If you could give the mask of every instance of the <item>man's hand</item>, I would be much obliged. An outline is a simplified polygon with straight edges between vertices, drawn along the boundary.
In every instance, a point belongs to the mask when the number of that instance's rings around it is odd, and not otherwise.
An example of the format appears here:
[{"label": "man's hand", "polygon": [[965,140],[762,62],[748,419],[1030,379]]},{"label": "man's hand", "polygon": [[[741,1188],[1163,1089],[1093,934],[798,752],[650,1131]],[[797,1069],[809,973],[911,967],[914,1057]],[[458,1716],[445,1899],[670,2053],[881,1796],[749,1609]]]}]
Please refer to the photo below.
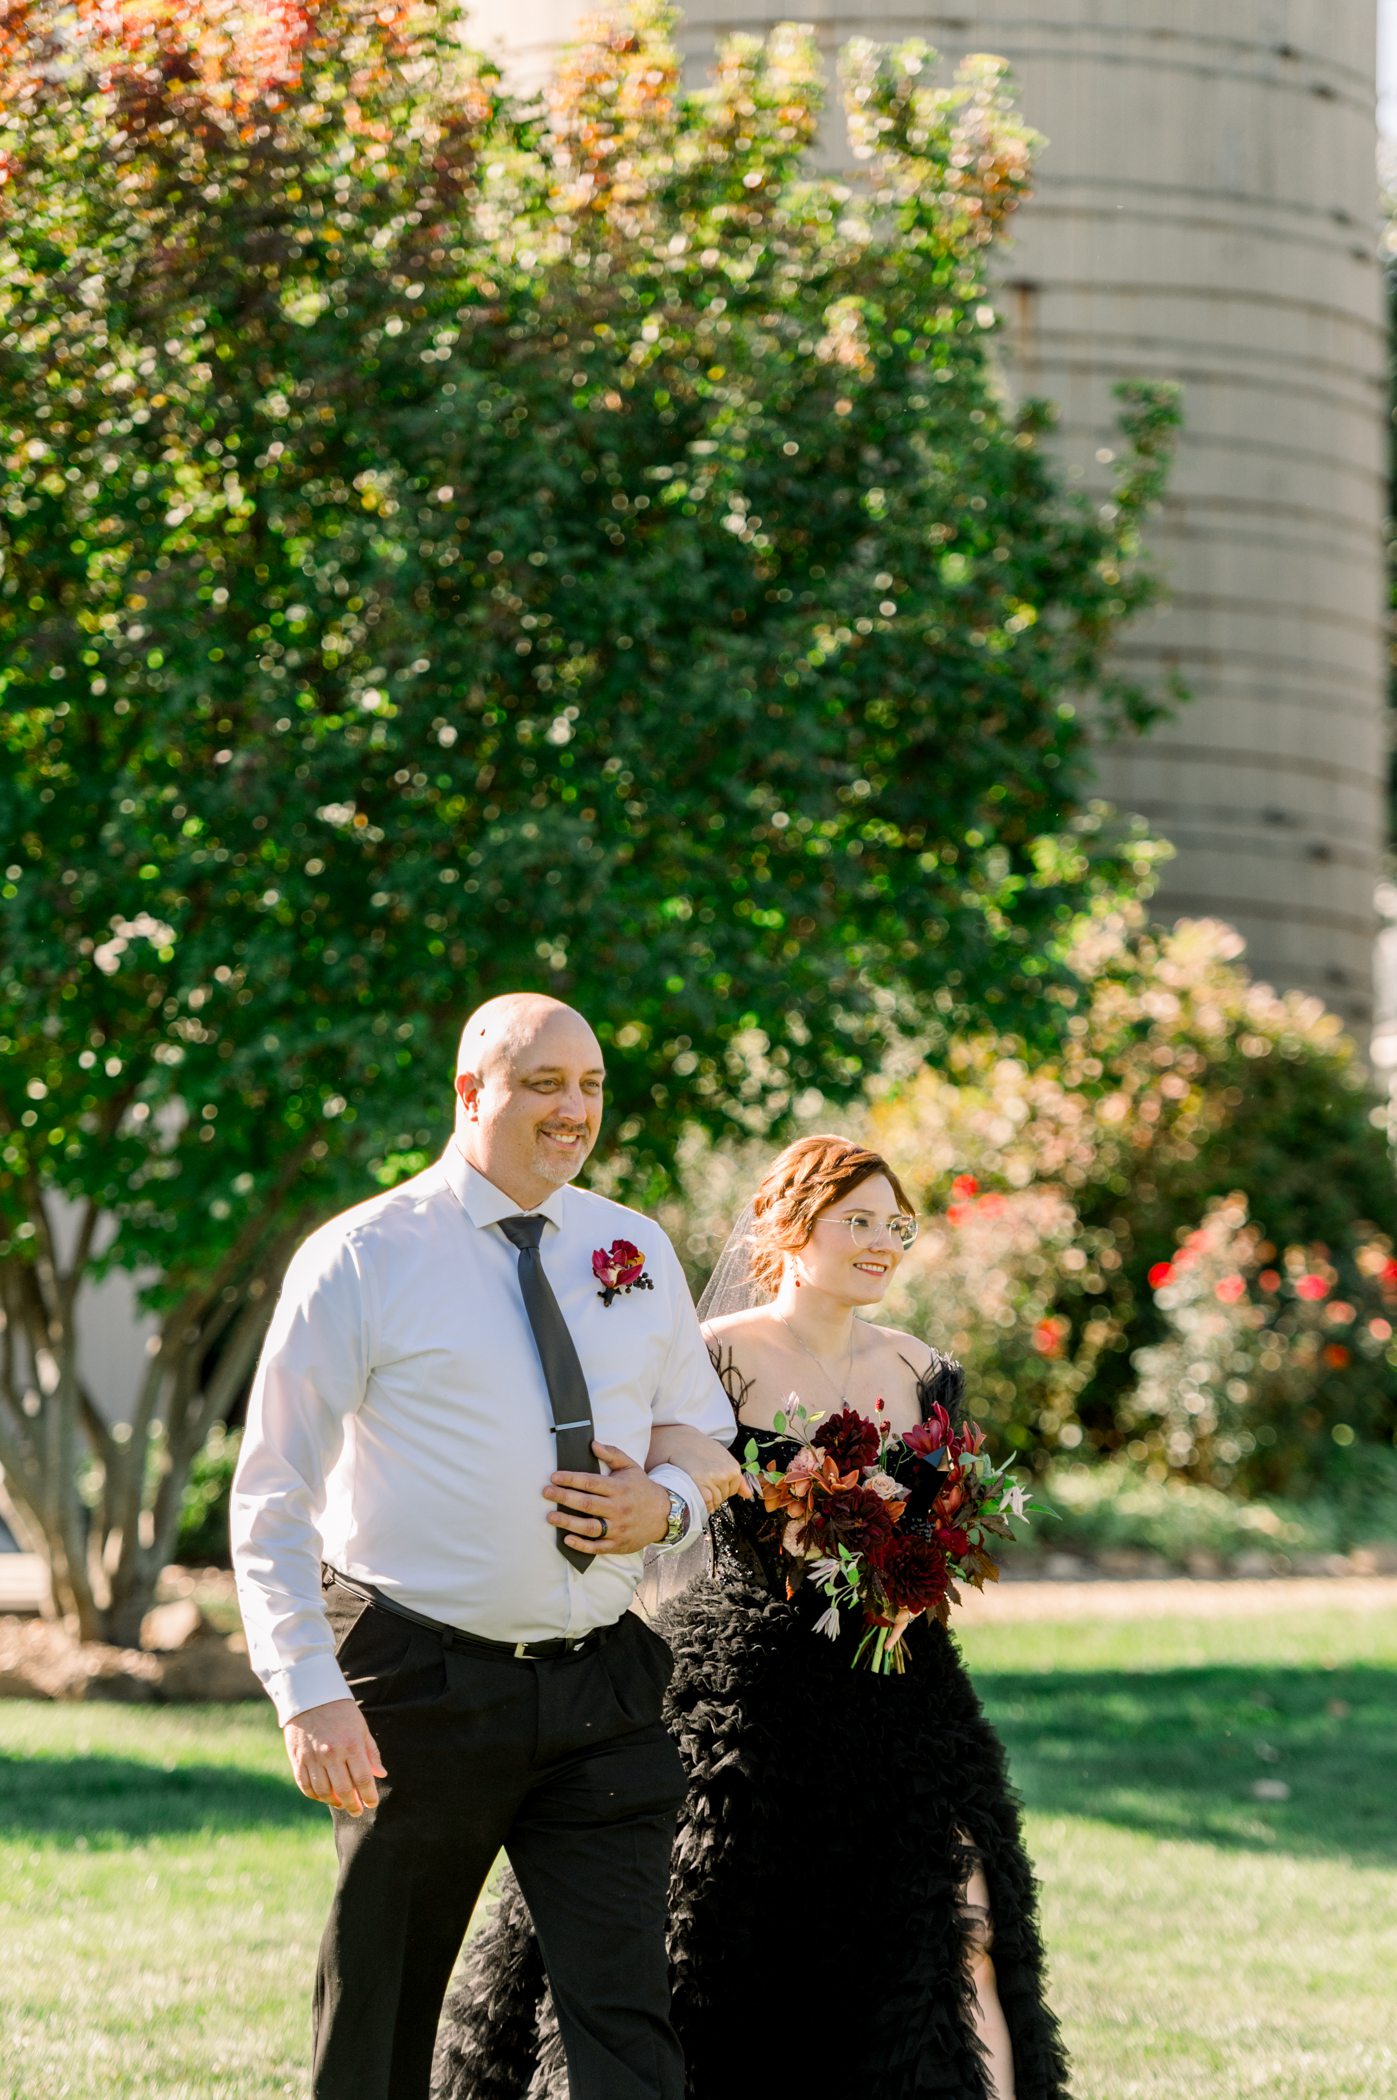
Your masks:
[{"label": "man's hand", "polygon": [[603,1475],[559,1471],[543,1491],[546,1499],[578,1515],[550,1512],[547,1522],[564,1531],[568,1545],[592,1554],[628,1554],[660,1542],[665,1537],[669,1516],[668,1491],[623,1451],[596,1441],[591,1449],[609,1470]]},{"label": "man's hand", "polygon": [[297,1785],[304,1794],[356,1816],[376,1806],[379,1798],[375,1780],[387,1776],[378,1749],[355,1700],[347,1697],[314,1706],[292,1717],[283,1727],[284,1740]]},{"label": "man's hand", "polygon": [[686,1424],[657,1423],[653,1431],[646,1461],[649,1470],[663,1463],[671,1463],[682,1470],[694,1481],[711,1516],[727,1499],[736,1495],[751,1496],[751,1487],[738,1461],[717,1439]]}]

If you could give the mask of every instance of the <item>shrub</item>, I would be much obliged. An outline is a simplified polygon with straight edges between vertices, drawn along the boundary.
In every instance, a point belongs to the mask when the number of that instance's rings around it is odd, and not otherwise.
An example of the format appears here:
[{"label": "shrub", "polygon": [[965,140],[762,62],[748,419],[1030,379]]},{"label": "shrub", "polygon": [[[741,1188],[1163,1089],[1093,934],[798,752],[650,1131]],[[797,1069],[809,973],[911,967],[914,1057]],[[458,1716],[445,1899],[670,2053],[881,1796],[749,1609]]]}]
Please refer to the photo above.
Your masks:
[{"label": "shrub", "polygon": [[[1100,926],[1078,959],[1088,986],[1063,1054],[1032,1060],[1013,1038],[969,1037],[952,1046],[945,1066],[888,1089],[869,1117],[868,1135],[898,1166],[937,1226],[929,1238],[920,1295],[928,1316],[969,1335],[973,1383],[992,1395],[991,1412],[1045,1463],[1053,1449],[1123,1452],[1212,1479],[1220,1467],[1240,1493],[1303,1477],[1315,1463],[1318,1441],[1344,1423],[1357,1438],[1391,1438],[1397,1377],[1384,1349],[1358,1351],[1364,1368],[1361,1405],[1351,1386],[1339,1398],[1338,1366],[1302,1339],[1299,1313],[1284,1343],[1287,1381],[1267,1402],[1274,1439],[1223,1457],[1227,1432],[1203,1446],[1184,1439],[1175,1401],[1166,1421],[1161,1378],[1151,1369],[1150,1435],[1130,1387],[1140,1353],[1165,1343],[1174,1306],[1151,1284],[1214,1205],[1235,1195],[1255,1222],[1256,1245],[1305,1250],[1294,1257],[1333,1277],[1329,1301],[1369,1306],[1370,1264],[1397,1224],[1393,1172],[1382,1117],[1352,1044],[1319,1001],[1252,982],[1240,962],[1241,939],[1219,922],[1183,922],[1172,932],[1148,931],[1117,918]],[[1036,1249],[998,1244],[1005,1214],[996,1203],[1050,1190],[1073,1220],[1059,1217]],[[1019,1313],[959,1312],[963,1282],[974,1290],[979,1247],[996,1248],[995,1264],[1027,1263],[1006,1291]],[[1089,1374],[1078,1382],[1073,1412],[1062,1407],[1065,1384],[1047,1390],[1033,1360],[1032,1334],[1051,1320],[1063,1360]]]},{"label": "shrub", "polygon": [[241,1442],[241,1430],[229,1431],[217,1424],[191,1467],[183,1496],[173,1556],[175,1563],[196,1566],[231,1566],[228,1517],[231,1488]]},{"label": "shrub", "polygon": [[1045,1475],[1042,1493],[1054,1516],[1034,1524],[1031,1543],[1040,1549],[1068,1551],[1090,1556],[1123,1551],[1152,1554],[1174,1567],[1187,1567],[1202,1553],[1225,1562],[1262,1551],[1274,1565],[1280,1555],[1329,1549],[1328,1535],[1321,1546],[1297,1512],[1243,1499],[1175,1476],[1161,1480],[1131,1461],[1078,1462],[1056,1463]]},{"label": "shrub", "polygon": [[1334,1452],[1391,1434],[1396,1347],[1397,1267],[1388,1240],[1365,1236],[1349,1251],[1342,1276],[1323,1246],[1276,1248],[1248,1218],[1245,1200],[1237,1195],[1215,1206],[1172,1256],[1150,1273],[1168,1330],[1165,1339],[1135,1352],[1136,1383],[1121,1410],[1133,1457],[1161,1455],[1169,1466],[1205,1484],[1228,1487],[1244,1479],[1252,1491],[1300,1494],[1326,1472]]},{"label": "shrub", "polygon": [[1072,1204],[1049,1186],[984,1195],[968,1175],[953,1185],[953,1202],[925,1225],[887,1301],[887,1318],[933,1340],[970,1366],[969,1401],[973,1412],[1009,1446],[1069,1444],[1079,1395],[1091,1377],[1110,1328],[1108,1320],[1087,1320],[1076,1328],[1056,1307],[1060,1278],[1080,1253],[1081,1229]]},{"label": "shrub", "polygon": [[1092,1556],[1121,1550],[1151,1553],[1176,1568],[1195,1566],[1200,1553],[1228,1563],[1262,1554],[1277,1573],[1304,1564],[1307,1557],[1397,1545],[1397,1453],[1370,1444],[1338,1454],[1327,1476],[1301,1499],[1253,1500],[1171,1474],[1162,1480],[1131,1460],[1056,1462],[1043,1476],[1041,1492],[1054,1516],[1036,1521],[1026,1542],[1030,1550],[1067,1551]]}]

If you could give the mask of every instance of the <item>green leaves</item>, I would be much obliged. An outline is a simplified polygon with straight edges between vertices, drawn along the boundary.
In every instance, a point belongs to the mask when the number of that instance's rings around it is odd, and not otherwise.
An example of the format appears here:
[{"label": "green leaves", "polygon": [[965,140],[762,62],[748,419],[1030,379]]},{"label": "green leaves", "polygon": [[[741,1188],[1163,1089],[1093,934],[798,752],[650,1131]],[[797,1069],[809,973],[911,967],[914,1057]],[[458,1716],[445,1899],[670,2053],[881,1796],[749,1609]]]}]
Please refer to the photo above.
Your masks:
[{"label": "green leaves", "polygon": [[1100,679],[1110,635],[1150,595],[1134,541],[1167,447],[1168,402],[1134,402],[1120,498],[1109,520],[1062,494],[1033,418],[1010,420],[987,366],[982,250],[1026,187],[1029,143],[995,67],[978,62],[943,86],[924,48],[855,54],[846,91],[869,138],[868,194],[813,175],[806,160],[822,98],[816,50],[799,30],[729,42],[708,88],[681,89],[669,13],[646,8],[567,57],[544,117],[511,104],[447,18],[390,17],[360,0],[328,0],[289,21],[285,50],[209,56],[191,13],[147,10],[126,56],[80,11],[64,73],[35,105],[20,90],[55,14],[40,5],[0,87],[0,245],[0,653],[6,685],[0,815],[12,858],[2,891],[0,1218],[27,1218],[37,1178],[96,1200],[118,1226],[107,1259],[153,1270],[171,1292],[267,1218],[327,1210],[443,1139],[452,1041],[463,1010],[498,989],[536,985],[576,1001],[598,1025],[614,1080],[608,1129],[642,1188],[666,1171],[680,1127],[768,1129],[802,1096],[855,1091],[899,1028],[931,1041],[973,1010],[1051,1039],[1072,996],[1071,930],[1139,868],[1090,813],[1077,693],[1141,715],[1153,704]]}]

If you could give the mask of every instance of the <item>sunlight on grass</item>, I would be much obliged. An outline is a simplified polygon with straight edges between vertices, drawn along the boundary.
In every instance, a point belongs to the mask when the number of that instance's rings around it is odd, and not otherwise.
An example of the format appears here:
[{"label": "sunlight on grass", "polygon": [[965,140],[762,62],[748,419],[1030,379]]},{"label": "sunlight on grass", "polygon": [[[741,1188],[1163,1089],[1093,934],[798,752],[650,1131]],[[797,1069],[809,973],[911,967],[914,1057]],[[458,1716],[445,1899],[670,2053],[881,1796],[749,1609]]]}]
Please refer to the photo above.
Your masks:
[{"label": "sunlight on grass", "polygon": [[[1054,1992],[1076,2064],[1075,2100],[1386,2100],[1397,2085],[1386,1982],[1397,1970],[1397,1838],[1389,1819],[1397,1722],[1397,1617],[1336,1611],[1268,1618],[980,1625],[966,1633],[967,1660],[1009,1748],[1041,1877]],[[6,2100],[306,2100],[309,1984],[334,1868],[326,1818],[291,1787],[270,1709],[142,1709],[0,1705],[0,2008]]]},{"label": "sunlight on grass", "polygon": [[1389,2100],[1397,2079],[1384,1979],[1397,1972],[1397,1843],[1390,1814],[1397,1718],[1397,1616],[1336,1611],[1268,1618],[980,1625],[964,1641],[967,1659],[1008,1745],[1042,1882],[1054,1994],[1074,2058],[1076,2100]]},{"label": "sunlight on grass", "polygon": [[334,1872],[326,1818],[292,1787],[271,1708],[157,1710],[6,1705],[0,1709],[0,1938],[6,1949],[0,1992],[9,2100],[92,2100],[108,2095],[154,2100],[236,2100],[305,2094],[309,2027],[308,1984]]}]

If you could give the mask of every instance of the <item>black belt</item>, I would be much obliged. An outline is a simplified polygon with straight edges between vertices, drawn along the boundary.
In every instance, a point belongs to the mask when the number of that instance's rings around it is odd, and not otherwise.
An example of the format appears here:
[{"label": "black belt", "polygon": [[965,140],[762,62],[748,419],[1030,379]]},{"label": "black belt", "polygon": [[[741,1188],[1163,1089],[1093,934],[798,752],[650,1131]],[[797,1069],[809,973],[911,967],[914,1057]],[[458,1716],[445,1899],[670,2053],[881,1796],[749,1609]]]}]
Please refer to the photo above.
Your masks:
[{"label": "black belt", "polygon": [[326,1564],[322,1567],[322,1587],[334,1582],[376,1606],[433,1632],[445,1645],[511,1659],[542,1660],[582,1654],[601,1645],[616,1629],[614,1624],[599,1627],[582,1636],[513,1643],[488,1639],[438,1621],[392,1599],[371,1584],[350,1578]]}]

